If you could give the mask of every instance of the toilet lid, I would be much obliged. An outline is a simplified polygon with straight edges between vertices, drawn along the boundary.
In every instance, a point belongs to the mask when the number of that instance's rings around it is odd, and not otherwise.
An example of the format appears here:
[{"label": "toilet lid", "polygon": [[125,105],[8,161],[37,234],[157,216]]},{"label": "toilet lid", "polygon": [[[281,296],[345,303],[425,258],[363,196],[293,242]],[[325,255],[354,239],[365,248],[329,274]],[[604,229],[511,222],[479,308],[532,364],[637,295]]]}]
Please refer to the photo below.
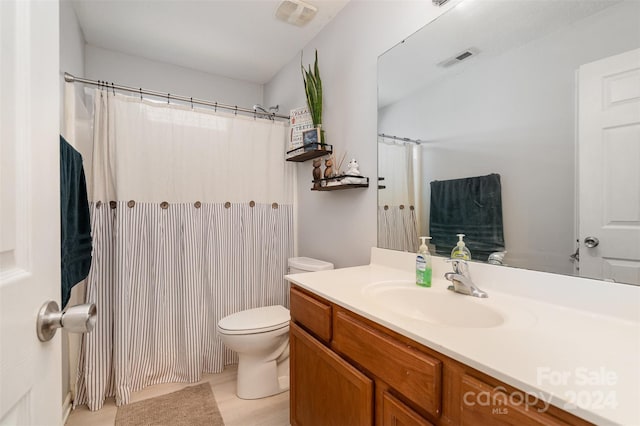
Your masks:
[{"label": "toilet lid", "polygon": [[241,311],[223,318],[218,322],[218,327],[221,332],[231,334],[245,334],[266,332],[278,329],[289,325],[290,315],[289,310],[280,305],[274,305]]}]

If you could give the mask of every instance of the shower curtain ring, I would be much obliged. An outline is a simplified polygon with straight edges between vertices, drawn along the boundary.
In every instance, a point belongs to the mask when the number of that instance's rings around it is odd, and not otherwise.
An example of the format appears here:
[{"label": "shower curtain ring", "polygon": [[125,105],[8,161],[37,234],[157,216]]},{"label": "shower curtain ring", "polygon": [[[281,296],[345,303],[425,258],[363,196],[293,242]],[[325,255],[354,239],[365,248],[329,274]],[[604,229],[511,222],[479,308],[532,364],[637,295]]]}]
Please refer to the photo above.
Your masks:
[{"label": "shower curtain ring", "polygon": [[234,115],[238,116],[237,115],[238,108],[236,104],[234,114]]},{"label": "shower curtain ring", "polygon": [[171,103],[170,102],[170,93],[168,93],[167,96],[167,104]]},{"label": "shower curtain ring", "polygon": [[115,87],[113,82],[111,83],[113,95],[115,96]]},{"label": "shower curtain ring", "polygon": [[142,88],[139,88],[140,95],[140,99],[142,102],[143,98],[142,93]]},{"label": "shower curtain ring", "polygon": [[193,97],[190,98],[191,102],[191,109],[195,108],[194,107],[193,102]]},{"label": "shower curtain ring", "polygon": [[215,102],[214,111],[215,112],[217,112],[217,102]]}]

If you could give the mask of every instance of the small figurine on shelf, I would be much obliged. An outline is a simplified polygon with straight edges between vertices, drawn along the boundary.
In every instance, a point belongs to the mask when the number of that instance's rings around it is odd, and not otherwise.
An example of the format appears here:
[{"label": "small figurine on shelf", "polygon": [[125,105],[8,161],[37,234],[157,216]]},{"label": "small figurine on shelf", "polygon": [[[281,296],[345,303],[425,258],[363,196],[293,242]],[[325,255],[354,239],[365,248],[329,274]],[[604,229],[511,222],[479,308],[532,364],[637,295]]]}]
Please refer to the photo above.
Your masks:
[{"label": "small figurine on shelf", "polygon": [[329,178],[333,177],[333,160],[331,156],[325,159],[325,165],[324,176],[325,178]]},{"label": "small figurine on shelf", "polygon": [[358,176],[362,176],[360,171],[359,170],[359,166],[355,158],[350,160],[350,161],[347,165],[348,168],[346,173],[347,175]]},{"label": "small figurine on shelf", "polygon": [[334,164],[334,159],[332,154],[330,157],[325,160],[325,164],[326,168],[325,167],[324,175],[325,179],[330,179],[325,181],[323,186],[336,186],[342,183],[337,179],[331,179],[329,178],[334,178],[336,175],[333,168]]},{"label": "small figurine on shelf", "polygon": [[314,183],[313,181],[313,188],[316,189],[320,187],[321,185],[322,170],[321,169],[322,159],[318,158],[313,160],[313,171],[312,171]]},{"label": "small figurine on shelf", "polygon": [[363,176],[359,170],[359,166],[356,159],[352,159],[347,165],[347,170],[345,174],[348,177],[343,178],[341,182],[343,184],[358,184],[365,183],[366,180],[367,179],[359,176]]}]

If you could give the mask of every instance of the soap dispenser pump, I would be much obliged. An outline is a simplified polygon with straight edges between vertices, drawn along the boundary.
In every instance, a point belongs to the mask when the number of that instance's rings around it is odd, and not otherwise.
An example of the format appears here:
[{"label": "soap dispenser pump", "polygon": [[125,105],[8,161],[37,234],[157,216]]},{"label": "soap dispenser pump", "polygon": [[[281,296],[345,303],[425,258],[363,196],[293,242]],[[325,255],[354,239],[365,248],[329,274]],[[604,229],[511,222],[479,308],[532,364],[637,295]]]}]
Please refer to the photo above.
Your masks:
[{"label": "soap dispenser pump", "polygon": [[431,287],[432,275],[432,267],[431,256],[427,245],[425,239],[431,239],[431,237],[420,237],[421,243],[416,258],[416,284],[420,286],[427,287]]},{"label": "soap dispenser pump", "polygon": [[457,234],[459,240],[456,245],[451,252],[451,258],[456,259],[471,260],[471,254],[469,250],[466,246],[463,240],[464,234]]}]

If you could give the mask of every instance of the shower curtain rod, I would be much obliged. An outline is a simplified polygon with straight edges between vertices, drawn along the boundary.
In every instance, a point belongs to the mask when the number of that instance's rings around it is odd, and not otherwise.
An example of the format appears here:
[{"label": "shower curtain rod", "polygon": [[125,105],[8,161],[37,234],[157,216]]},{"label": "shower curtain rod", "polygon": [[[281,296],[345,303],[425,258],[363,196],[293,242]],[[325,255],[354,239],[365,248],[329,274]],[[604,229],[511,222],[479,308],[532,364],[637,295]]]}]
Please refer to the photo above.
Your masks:
[{"label": "shower curtain rod", "polygon": [[140,88],[136,88],[102,81],[91,80],[77,77],[65,72],[64,77],[66,82],[87,84],[102,87],[108,89],[125,91],[141,95],[149,95],[169,100],[176,100],[192,104],[204,105],[218,109],[218,108],[238,112],[251,114],[265,118],[279,118],[288,120],[291,117],[274,113],[258,112],[254,109],[245,108],[197,99],[190,97],[169,94]]},{"label": "shower curtain rod", "polygon": [[378,136],[385,138],[406,142],[413,143],[419,145],[426,142],[417,139],[413,139],[402,137],[395,136],[391,135],[387,135],[383,133],[378,134]]}]

